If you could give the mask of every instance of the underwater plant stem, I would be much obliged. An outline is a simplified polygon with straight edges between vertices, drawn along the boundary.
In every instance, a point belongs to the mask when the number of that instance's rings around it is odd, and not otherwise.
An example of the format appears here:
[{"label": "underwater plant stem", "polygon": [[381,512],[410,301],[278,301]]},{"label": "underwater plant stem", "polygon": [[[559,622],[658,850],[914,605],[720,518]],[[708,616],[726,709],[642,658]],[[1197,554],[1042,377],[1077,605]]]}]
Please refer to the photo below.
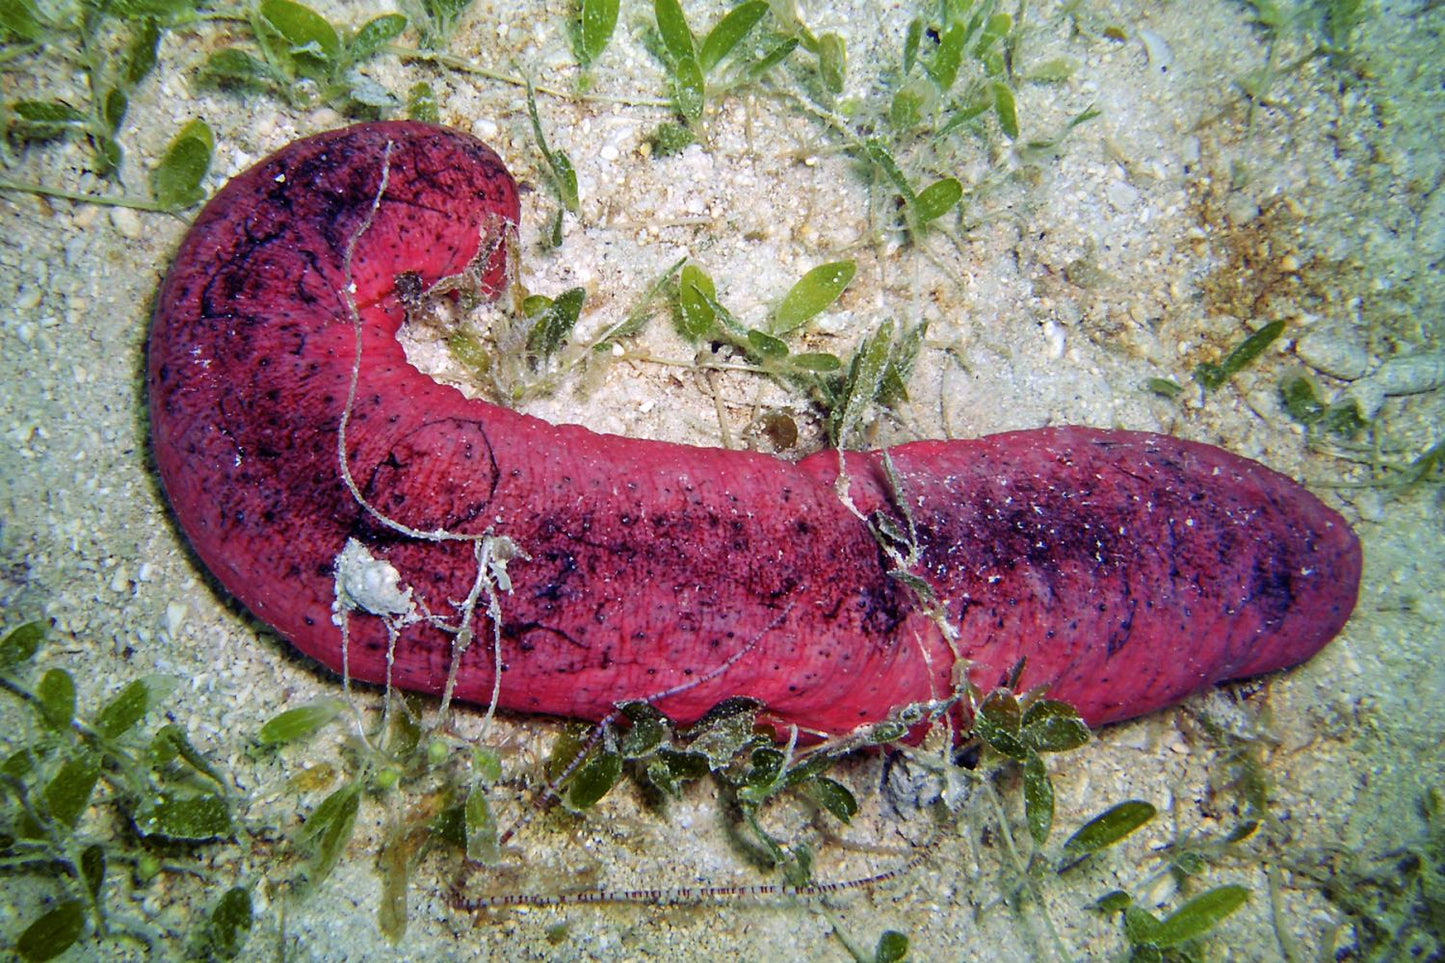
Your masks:
[{"label": "underwater plant stem", "polygon": [[1062,941],[1033,878],[1029,873],[1029,861],[1025,860],[1017,846],[1001,799],[991,783],[980,779],[979,784],[983,789],[995,813],[1001,836],[1019,879],[1020,886],[1027,891],[1037,907],[1037,914],[1042,920],[1058,959],[1072,962],[1074,958]]},{"label": "underwater plant stem", "polygon": [[[411,60],[437,64],[451,69],[522,88],[528,85],[526,79],[506,72],[482,66],[470,60],[442,52],[428,51],[396,45],[388,45],[383,49],[404,61]],[[534,85],[533,89],[538,93],[564,100],[615,104],[627,106],[655,107],[668,108],[673,103],[667,99],[638,96],[621,96],[574,92],[543,85]]]},{"label": "underwater plant stem", "polygon": [[16,193],[25,193],[69,200],[103,206],[128,208],[134,210],[158,213],[175,213],[170,207],[155,201],[123,196],[95,195],[37,184],[32,184],[0,179],[0,190]]}]

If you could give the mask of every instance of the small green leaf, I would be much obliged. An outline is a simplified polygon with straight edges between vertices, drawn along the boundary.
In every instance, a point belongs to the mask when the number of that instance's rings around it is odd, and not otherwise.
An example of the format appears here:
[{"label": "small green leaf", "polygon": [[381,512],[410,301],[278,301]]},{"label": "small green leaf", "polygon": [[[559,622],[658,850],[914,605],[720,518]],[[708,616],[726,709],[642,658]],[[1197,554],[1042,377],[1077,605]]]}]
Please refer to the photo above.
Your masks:
[{"label": "small green leaf", "polygon": [[406,111],[407,115],[410,119],[426,123],[436,124],[440,122],[439,104],[434,89],[425,80],[414,84],[408,91]]},{"label": "small green leaf", "polygon": [[1047,839],[1052,827],[1054,815],[1054,794],[1050,778],[1039,756],[1034,752],[1030,752],[1025,756],[1022,774],[1026,819],[1031,837],[1037,846],[1042,846]]},{"label": "small green leaf", "polygon": [[238,886],[226,891],[211,912],[205,943],[210,956],[227,960],[236,958],[244,945],[253,924],[253,914],[252,901],[249,889]]},{"label": "small green leaf", "polygon": [[271,68],[265,63],[239,48],[225,47],[212,53],[198,71],[197,79],[200,84],[224,87],[237,87],[245,89],[256,89],[268,87],[273,79]]},{"label": "small green leaf", "polygon": [[1145,389],[1160,397],[1171,400],[1176,398],[1184,391],[1183,387],[1171,379],[1152,377],[1145,381],[1144,385]]},{"label": "small green leaf", "polygon": [[43,795],[51,818],[58,823],[73,828],[88,805],[100,773],[99,757],[89,753],[84,753],[64,762],[47,785]]},{"label": "small green leaf", "polygon": [[189,741],[177,724],[168,724],[156,732],[150,747],[151,766],[159,770],[178,757],[182,759],[200,774],[204,775],[223,789],[227,788],[223,777]]},{"label": "small green leaf", "polygon": [[464,821],[467,859],[488,866],[498,865],[501,859],[497,824],[484,789],[479,785],[474,785],[469,791],[464,809]]},{"label": "small green leaf", "polygon": [[915,18],[910,22],[906,32],[902,55],[902,71],[905,76],[910,73],[917,62],[917,56],[925,26],[921,18]]},{"label": "small green leaf", "polygon": [[573,774],[567,785],[566,801],[572,809],[584,810],[592,807],[615,785],[621,776],[622,758],[620,754],[607,751],[594,751]]},{"label": "small green leaf", "polygon": [[1280,386],[1281,401],[1288,414],[1296,421],[1308,425],[1320,420],[1325,413],[1326,407],[1317,397],[1313,383],[1308,377],[1301,375],[1293,375],[1282,382]]},{"label": "small green leaf", "polygon": [[1084,857],[1115,844],[1152,820],[1157,812],[1154,806],[1146,801],[1130,800],[1116,805],[1087,822],[1064,843],[1061,854],[1066,868]]},{"label": "small green leaf", "polygon": [[1192,898],[1153,927],[1148,940],[1153,945],[1163,948],[1173,947],[1206,933],[1221,921],[1241,908],[1248,899],[1250,892],[1248,888],[1237,884],[1230,884],[1211,889]]},{"label": "small green leaf", "polygon": [[59,101],[22,100],[11,105],[12,120],[9,133],[21,140],[45,140],[64,136],[73,132],[84,130],[87,119],[85,114]]},{"label": "small green leaf", "polygon": [[907,385],[914,364],[921,350],[929,322],[925,320],[912,326],[899,338],[890,351],[888,364],[877,394],[877,400],[880,405],[891,406],[908,398]]},{"label": "small green leaf", "polygon": [[669,121],[662,124],[654,131],[651,140],[654,155],[660,157],[676,154],[695,142],[695,135],[690,127]]},{"label": "small green leaf", "polygon": [[608,44],[616,26],[619,10],[619,0],[581,0],[580,5],[576,54],[583,67],[587,67],[599,57]]},{"label": "small green leaf", "polygon": [[1132,904],[1132,897],[1124,890],[1113,890],[1098,899],[1094,904],[1094,908],[1103,913],[1121,912]]},{"label": "small green leaf", "polygon": [[749,0],[736,6],[723,17],[718,22],[709,32],[698,52],[698,62],[704,74],[709,73],[736,47],[768,12],[769,7],[765,0]]},{"label": "small green leaf", "polygon": [[341,38],[334,27],[322,16],[310,8],[293,0],[261,0],[258,9],[263,27],[258,33],[258,40],[264,44],[270,39],[265,36],[267,27],[286,44],[286,49],[278,49],[273,42],[268,44],[275,53],[290,61],[292,68],[298,76],[321,81],[326,80],[340,65],[342,58]]},{"label": "small green leaf", "polygon": [[746,75],[749,80],[755,80],[763,75],[783,61],[800,45],[801,41],[794,36],[778,43],[769,49],[760,57],[747,67]]},{"label": "small green leaf", "polygon": [[782,788],[783,767],[786,761],[785,754],[773,746],[762,746],[753,749],[749,756],[749,769],[742,778],[739,799],[756,806]]},{"label": "small green leaf", "polygon": [[572,723],[564,727],[556,740],[548,756],[546,763],[546,774],[549,780],[557,780],[570,768],[581,764],[581,758],[589,739],[596,735],[596,729],[583,723]]},{"label": "small green leaf", "polygon": [[988,694],[979,706],[975,720],[975,732],[992,748],[1013,758],[1023,760],[1028,754],[1028,747],[1020,740],[1021,711],[1015,694],[1007,689],[998,689]]},{"label": "small green leaf", "polygon": [[800,327],[834,303],[856,274],[856,262],[849,260],[818,265],[806,273],[789,291],[773,315],[771,328],[773,334],[784,334]]},{"label": "small green leaf", "polygon": [[692,60],[695,66],[697,56],[694,36],[688,25],[679,0],[654,0],[654,12],[660,35],[669,55],[675,64],[683,60]]},{"label": "small green leaf", "polygon": [[947,94],[953,86],[957,78],[967,37],[967,29],[964,23],[958,22],[948,29],[939,40],[937,50],[927,70],[940,92]]},{"label": "small green leaf", "polygon": [[635,759],[649,755],[662,745],[668,736],[669,729],[666,717],[648,702],[628,702],[619,708],[630,722],[632,727],[622,737],[619,749],[625,759]]},{"label": "small green leaf", "polygon": [[406,17],[402,14],[392,13],[373,18],[356,31],[349,44],[349,57],[352,62],[358,62],[367,59],[404,32],[408,24]]},{"label": "small green leaf", "polygon": [[835,446],[842,447],[851,434],[861,423],[864,414],[877,396],[883,381],[891,352],[893,335],[893,321],[889,318],[864,340],[852,357],[842,391],[830,414],[829,437]]},{"label": "small green leaf", "polygon": [[526,344],[529,352],[542,359],[550,358],[566,341],[576,324],[586,296],[586,288],[576,287],[563,292],[536,318],[529,331]]},{"label": "small green leaf", "polygon": [[647,780],[661,792],[674,797],[680,796],[683,782],[698,780],[708,775],[711,770],[707,757],[699,753],[689,752],[679,752],[663,749],[658,752],[656,759],[648,763],[646,770]]},{"label": "small green leaf", "polygon": [[99,713],[94,722],[95,728],[108,739],[114,739],[130,729],[144,717],[151,707],[151,689],[145,680],[135,680],[122,689]]},{"label": "small green leaf", "polygon": [[76,696],[74,682],[69,673],[63,669],[49,669],[43,674],[35,690],[43,720],[48,727],[57,731],[68,728],[74,715]]},{"label": "small green leaf", "polygon": [[755,329],[751,329],[747,331],[748,353],[764,365],[784,359],[788,354],[788,348],[785,342],[764,332]]},{"label": "small green leaf", "polygon": [[1066,81],[1076,71],[1076,65],[1073,61],[1066,58],[1056,58],[1039,64],[1026,73],[1026,79],[1033,83],[1046,84],[1060,83]]},{"label": "small green leaf", "polygon": [[123,156],[123,149],[115,138],[107,134],[101,134],[91,133],[90,139],[94,160],[93,172],[98,176],[105,177],[115,172],[120,166]]},{"label": "small green leaf", "polygon": [[124,91],[119,88],[110,88],[101,100],[101,122],[107,131],[113,133],[118,129],[128,108],[128,99]]},{"label": "small green leaf", "polygon": [[409,699],[404,702],[402,710],[393,712],[385,751],[394,759],[401,759],[410,755],[420,744],[423,734],[422,728],[418,720],[422,710],[419,704],[415,704]]},{"label": "small green leaf", "polygon": [[[1157,946],[1153,944],[1152,935],[1159,923],[1158,918],[1148,911],[1138,905],[1130,904],[1123,908],[1123,921],[1126,938],[1136,951],[1131,956],[1131,963],[1155,963],[1162,959]],[[1145,951],[1142,955],[1139,950]]]},{"label": "small green leaf", "polygon": [[1331,404],[1326,410],[1319,423],[1322,428],[1329,432],[1345,438],[1354,438],[1367,424],[1360,411],[1358,404],[1354,399],[1346,398]]},{"label": "small green leaf", "polygon": [[1000,126],[1005,135],[1011,140],[1017,139],[1019,135],[1019,128],[1013,91],[1004,82],[993,82],[992,87],[994,112],[997,116]]},{"label": "small green leaf", "polygon": [[912,205],[916,220],[920,224],[925,224],[943,215],[959,203],[963,195],[962,185],[956,178],[946,177],[931,184],[919,192]]},{"label": "small green leaf", "polygon": [[77,940],[83,931],[85,914],[81,902],[77,900],[68,900],[58,904],[28,926],[17,939],[15,947],[20,957],[27,961],[44,961],[52,959],[69,949]]},{"label": "small green leaf", "polygon": [[569,157],[565,152],[559,150],[553,152],[551,158],[561,200],[565,208],[572,213],[579,213],[580,205],[578,182],[574,167]]},{"label": "small green leaf", "polygon": [[341,715],[347,707],[343,699],[325,698],[296,708],[284,711],[266,722],[259,731],[258,740],[262,745],[276,745],[299,741],[309,737]]},{"label": "small green leaf", "polygon": [[210,167],[214,145],[213,135],[203,120],[193,118],[171,141],[165,154],[151,174],[151,190],[157,202],[171,210],[179,210],[199,202],[205,196],[200,184]]},{"label": "small green leaf", "polygon": [[675,62],[673,80],[675,101],[679,112],[691,123],[703,116],[705,83],[703,73],[695,57],[689,56]]},{"label": "small green leaf", "polygon": [[909,940],[902,932],[887,930],[879,938],[875,952],[874,963],[899,963],[906,958],[909,948]]},{"label": "small green leaf", "polygon": [[22,41],[32,42],[41,40],[47,32],[45,25],[40,19],[39,12],[31,0],[0,0],[0,34],[7,34]]},{"label": "small green leaf", "polygon": [[76,125],[83,124],[86,120],[86,114],[60,101],[21,100],[13,104],[11,108],[15,115],[23,120],[39,124]]},{"label": "small green leaf", "polygon": [[378,109],[391,109],[398,106],[398,100],[384,85],[364,74],[359,69],[353,68],[344,73],[343,80],[347,96],[358,105]]},{"label": "small green leaf", "polygon": [[210,794],[184,795],[162,792],[145,800],[138,808],[134,817],[135,828],[141,835],[173,840],[195,842],[227,837],[232,831],[229,803],[222,797]]},{"label": "small green leaf", "polygon": [[574,213],[579,210],[579,197],[576,173],[570,159],[564,152],[552,150],[549,146],[544,133],[537,108],[534,89],[529,79],[526,86],[528,110],[535,138],[547,163],[560,199],[565,209]]},{"label": "small green leaf", "polygon": [[899,168],[891,154],[879,139],[871,139],[865,142],[865,151],[872,162],[885,176],[908,204],[913,205],[917,196]]},{"label": "small green leaf", "polygon": [[845,42],[837,33],[825,33],[818,38],[818,47],[819,75],[825,89],[835,96],[843,91],[846,78],[846,70],[847,60]]},{"label": "small green leaf", "polygon": [[298,841],[308,852],[309,860],[307,884],[312,889],[325,879],[335,867],[352,835],[360,803],[361,783],[357,781],[348,783],[332,793],[312,812],[298,832]]},{"label": "small green leaf", "polygon": [[1073,707],[1063,702],[1045,699],[1033,703],[1025,710],[1022,720],[1020,736],[1025,743],[1037,752],[1060,752],[1072,750],[1087,743],[1090,736],[1089,730]]},{"label": "small green leaf", "polygon": [[846,825],[860,809],[854,796],[844,785],[826,777],[818,776],[801,783],[800,788],[810,799]]},{"label": "small green leaf", "polygon": [[408,915],[407,910],[407,894],[410,878],[412,845],[406,832],[399,828],[387,832],[377,857],[377,868],[382,880],[377,920],[378,929],[389,942],[396,944],[405,933]]},{"label": "small green leaf", "polygon": [[987,56],[995,45],[1012,29],[1013,21],[1011,16],[1006,13],[995,13],[989,17],[986,28],[975,47],[973,53],[974,57],[987,62]]},{"label": "small green leaf", "polygon": [[34,657],[45,634],[45,626],[43,622],[35,621],[23,624],[11,630],[0,642],[0,672],[7,672]]},{"label": "small green leaf", "polygon": [[715,705],[702,719],[684,733],[690,753],[701,753],[708,761],[709,767],[715,771],[728,764],[752,738],[757,715],[761,707],[755,700],[734,698]]},{"label": "small green leaf", "polygon": [[837,356],[828,353],[807,352],[792,354],[788,359],[788,365],[795,369],[815,373],[831,373],[842,369],[842,362]]},{"label": "small green leaf", "polygon": [[106,6],[106,12],[128,19],[150,18],[168,23],[174,21],[183,15],[194,13],[198,0],[113,0]]},{"label": "small green leaf", "polygon": [[716,314],[711,304],[716,298],[715,282],[694,263],[689,262],[680,270],[678,287],[679,325],[684,336],[692,340],[699,340],[708,337],[715,330]]},{"label": "small green leaf", "polygon": [[497,750],[489,746],[478,745],[473,747],[473,765],[479,781],[486,785],[491,785],[496,783],[501,779],[502,773],[501,757]]},{"label": "small green leaf", "polygon": [[92,900],[97,900],[104,881],[107,864],[104,847],[98,843],[88,846],[83,851],[79,862],[80,878],[89,892]]},{"label": "small green leaf", "polygon": [[1256,359],[1284,332],[1286,321],[1276,320],[1265,325],[1248,337],[1236,347],[1218,364],[1202,363],[1196,366],[1194,377],[1206,391],[1219,388]]},{"label": "small green leaf", "polygon": [[132,89],[148,75],[156,64],[158,46],[161,38],[161,30],[156,20],[148,18],[143,20],[132,36],[122,63],[123,65],[119,75],[119,83],[124,90]]},{"label": "small green leaf", "polygon": [[946,121],[935,133],[934,140],[940,140],[976,118],[990,111],[993,107],[993,98],[987,91],[983,91],[960,107],[950,112]]},{"label": "small green leaf", "polygon": [[424,16],[420,26],[422,35],[423,45],[430,49],[440,49],[455,31],[462,16],[471,5],[474,0],[420,0],[420,6]]},{"label": "small green leaf", "polygon": [[920,78],[916,78],[895,92],[890,104],[888,117],[890,125],[896,130],[902,132],[910,131],[919,126],[930,101],[930,92],[927,88],[927,82]]}]

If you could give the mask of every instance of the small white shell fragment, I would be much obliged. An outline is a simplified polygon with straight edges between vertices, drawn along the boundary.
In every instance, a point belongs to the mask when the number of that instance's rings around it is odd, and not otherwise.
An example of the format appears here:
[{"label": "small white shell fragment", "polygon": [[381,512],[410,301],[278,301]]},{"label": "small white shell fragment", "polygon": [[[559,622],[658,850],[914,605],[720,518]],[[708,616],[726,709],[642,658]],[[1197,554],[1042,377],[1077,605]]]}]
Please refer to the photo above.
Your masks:
[{"label": "small white shell fragment", "polygon": [[1121,212],[1130,212],[1136,208],[1140,199],[1140,195],[1137,189],[1122,180],[1115,180],[1110,183],[1105,191],[1106,199],[1113,208]]},{"label": "small white shell fragment", "polygon": [[1150,65],[1161,73],[1166,73],[1173,64],[1173,53],[1164,38],[1157,33],[1147,28],[1138,28],[1137,34],[1143,46]]},{"label": "small white shell fragment", "polygon": [[333,606],[333,621],[338,625],[343,625],[345,612],[359,609],[376,615],[389,616],[409,615],[413,606],[411,588],[402,589],[399,584],[400,574],[387,560],[374,558],[364,544],[349,538],[341,553],[337,554],[335,568],[336,600]]},{"label": "small white shell fragment", "polygon": [[177,637],[188,612],[187,603],[173,601],[167,604],[165,612],[165,630],[168,637],[173,640]]}]

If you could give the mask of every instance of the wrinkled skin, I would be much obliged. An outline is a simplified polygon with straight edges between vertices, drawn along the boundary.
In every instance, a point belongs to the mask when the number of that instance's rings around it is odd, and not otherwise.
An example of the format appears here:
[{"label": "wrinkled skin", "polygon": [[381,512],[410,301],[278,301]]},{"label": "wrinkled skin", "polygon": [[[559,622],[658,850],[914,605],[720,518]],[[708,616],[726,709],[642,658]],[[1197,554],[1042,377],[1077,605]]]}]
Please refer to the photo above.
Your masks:
[{"label": "wrinkled skin", "polygon": [[[343,637],[333,617],[336,556],[351,539],[394,568],[425,618],[400,628],[392,677],[401,688],[440,692],[448,671],[459,607],[479,583],[474,542],[411,538],[367,512],[342,482],[336,441],[356,356],[356,329],[343,297],[349,243],[363,350],[345,453],[357,489],[376,511],[414,530],[506,536],[528,554],[509,563],[512,592],[502,595],[502,708],[599,720],[623,700],[650,698],[675,720],[690,721],[729,695],[758,698],[773,718],[822,733],[846,732],[906,704],[950,695],[956,659],[968,660],[972,681],[991,689],[1023,659],[1019,689],[1046,686],[1094,725],[1146,713],[1217,682],[1276,670],[1306,660],[1341,629],[1357,598],[1360,547],[1343,519],[1290,479],[1219,449],[1153,434],[1061,428],[892,447],[895,490],[877,453],[847,453],[848,496],[859,513],[915,532],[913,573],[926,581],[942,606],[931,615],[835,486],[841,458],[826,450],[794,464],[759,454],[657,443],[556,426],[464,396],[410,367],[395,336],[403,318],[396,278],[414,271],[426,285],[463,270],[501,223],[518,220],[517,188],[494,152],[459,132],[413,123],[373,123],[297,141],[233,180],[208,204],[185,239],[158,298],[150,344],[149,382],[156,463],[177,518],[202,560],[240,601],[311,657],[339,671]],[[387,634],[382,618],[357,610],[348,615],[350,675],[373,682],[385,679]],[[491,628],[482,598],[474,643],[461,658],[455,694],[483,704],[492,697]],[[502,282],[499,254],[481,268],[494,286]],[[385,169],[388,186],[363,232]],[[952,647],[940,624],[957,628]]]}]

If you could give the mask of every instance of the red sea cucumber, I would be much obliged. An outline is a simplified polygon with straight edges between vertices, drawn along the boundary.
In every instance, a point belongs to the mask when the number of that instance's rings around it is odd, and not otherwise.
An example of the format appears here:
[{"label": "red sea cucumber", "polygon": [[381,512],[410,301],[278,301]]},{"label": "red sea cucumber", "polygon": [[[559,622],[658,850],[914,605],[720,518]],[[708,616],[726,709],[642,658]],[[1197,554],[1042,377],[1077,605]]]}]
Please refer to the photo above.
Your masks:
[{"label": "red sea cucumber", "polygon": [[[1062,428],[891,447],[891,476],[880,453],[818,453],[795,464],[758,454],[636,440],[550,424],[463,396],[410,367],[395,336],[403,318],[397,276],[431,284],[479,259],[493,286],[501,283],[501,252],[478,247],[519,214],[516,185],[492,150],[461,132],[414,123],[368,123],[294,142],[231,181],[208,204],[186,237],[159,295],[149,349],[149,385],[156,463],[178,521],[203,561],[240,601],[302,650],[333,669],[342,668],[342,636],[335,614],[338,556],[350,542],[389,567],[372,568],[395,630],[393,682],[435,693],[444,688],[465,599],[478,597],[477,537],[506,536],[526,553],[509,564],[510,592],[501,592],[501,707],[599,720],[620,701],[652,697],[672,718],[687,722],[729,695],[758,698],[773,718],[824,733],[846,732],[904,705],[950,695],[957,663],[988,689],[1025,659],[1020,688],[1046,686],[1096,724],[1149,712],[1217,682],[1275,670],[1307,659],[1341,628],[1355,603],[1362,556],[1345,520],[1287,477],[1216,448],[1154,434]],[[387,622],[359,609],[348,614],[350,675],[377,682],[387,676]],[[917,586],[888,574],[895,564],[872,533],[886,517],[895,531],[913,530],[911,568],[940,603],[929,613]],[[492,646],[478,642],[460,656],[455,695],[485,704],[493,693]],[[357,378],[344,443],[354,493],[341,474],[337,440],[355,369]],[[414,531],[473,536],[473,541],[417,538],[381,520],[383,515]],[[485,598],[477,607],[477,638],[491,640]],[[834,483],[846,463],[847,500]]]}]

